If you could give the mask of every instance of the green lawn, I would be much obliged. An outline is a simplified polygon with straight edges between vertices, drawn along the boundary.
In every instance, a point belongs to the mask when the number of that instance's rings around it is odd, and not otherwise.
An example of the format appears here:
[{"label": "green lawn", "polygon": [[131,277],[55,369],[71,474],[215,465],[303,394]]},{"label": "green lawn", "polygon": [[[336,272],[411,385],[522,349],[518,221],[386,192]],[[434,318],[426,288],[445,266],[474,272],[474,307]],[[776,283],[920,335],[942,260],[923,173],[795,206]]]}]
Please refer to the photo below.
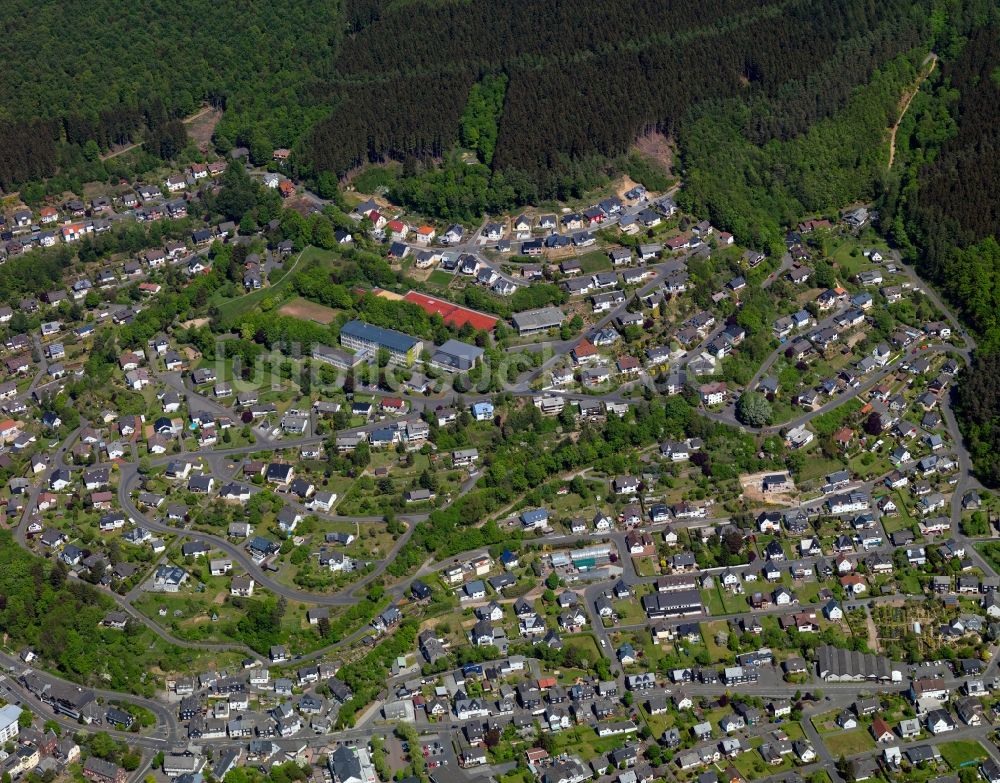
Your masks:
[{"label": "green lawn", "polygon": [[[838,276],[842,282],[856,275],[861,266],[869,264],[868,260],[861,254],[858,241],[852,238],[838,244],[831,254],[831,259],[840,267]],[[852,250],[857,252],[856,256],[851,255]]]},{"label": "green lawn", "polygon": [[804,482],[819,479],[824,477],[830,473],[840,470],[844,467],[842,462],[838,460],[828,459],[823,458],[818,455],[813,455],[808,459],[803,467],[801,472],[796,478],[797,482]]},{"label": "green lawn", "polygon": [[448,286],[454,278],[454,276],[448,273],[438,269],[432,271],[428,277],[427,283],[443,288],[449,287]]},{"label": "green lawn", "polygon": [[586,761],[625,744],[627,736],[623,735],[604,738],[598,738],[594,729],[588,726],[579,725],[568,730],[560,732],[554,735],[554,753],[577,753]]},{"label": "green lawn", "polygon": [[621,600],[613,601],[613,605],[618,615],[618,625],[626,626],[643,624],[646,620],[646,616],[641,604],[637,599],[623,599]]},{"label": "green lawn", "polygon": [[706,647],[713,661],[718,662],[725,660],[731,660],[731,653],[726,649],[721,647],[716,643],[715,636],[719,631],[728,631],[728,623],[724,620],[701,624],[702,637]]},{"label": "green lawn", "polygon": [[842,755],[847,757],[874,750],[876,746],[874,740],[868,730],[863,728],[824,735],[824,741],[831,755],[836,758]]},{"label": "green lawn", "polygon": [[587,633],[577,635],[564,637],[564,644],[568,647],[576,648],[579,653],[581,658],[587,660],[591,665],[602,656],[598,650],[596,641],[592,635]]},{"label": "green lawn", "polygon": [[660,737],[666,729],[673,727],[676,722],[676,718],[674,714],[670,712],[657,715],[649,715],[644,708],[640,706],[639,713],[646,723],[654,737]]},{"label": "green lawn", "polygon": [[911,527],[914,522],[914,518],[909,512],[910,504],[913,500],[904,495],[902,489],[895,490],[896,502],[899,512],[899,517],[901,521],[901,527]]},{"label": "green lawn", "polygon": [[899,582],[901,590],[908,595],[912,595],[917,596],[923,594],[923,588],[918,578],[915,574],[907,574],[900,579]]},{"label": "green lawn", "polygon": [[611,267],[611,262],[609,257],[606,252],[598,250],[594,250],[579,257],[579,259],[583,273],[592,274],[597,272],[609,270]]},{"label": "green lawn", "polygon": [[823,586],[820,582],[814,581],[809,581],[798,585],[794,590],[801,604],[810,603],[814,603],[818,596],[819,591]]},{"label": "green lawn", "polygon": [[725,614],[736,614],[747,611],[748,607],[746,596],[742,594],[737,594],[723,588],[717,583],[716,588],[721,600]]},{"label": "green lawn", "polygon": [[903,516],[899,514],[881,517],[881,521],[884,530],[887,535],[890,535],[895,532],[902,529],[911,527],[911,524],[907,524]]},{"label": "green lawn", "polygon": [[721,596],[716,588],[710,588],[712,589],[702,590],[701,593],[703,603],[708,609],[710,616],[718,616],[727,614]]},{"label": "green lawn", "polygon": [[225,321],[230,321],[246,311],[257,309],[266,297],[276,301],[280,301],[285,291],[290,290],[291,276],[286,275],[273,286],[268,286],[224,302],[218,306],[220,317]]},{"label": "green lawn", "polygon": [[979,742],[966,740],[943,743],[938,746],[942,756],[952,769],[970,765],[987,756],[987,752]]},{"label": "green lawn", "polygon": [[976,550],[981,554],[994,569],[1000,568],[1000,563],[994,556],[994,549],[990,547],[985,546],[985,542],[975,545]]},{"label": "green lawn", "polygon": [[655,576],[659,573],[657,566],[656,559],[652,557],[635,557],[633,561],[637,574],[641,577],[648,577]]},{"label": "green lawn", "polygon": [[820,733],[836,732],[840,731],[835,722],[840,710],[834,710],[816,715],[810,719],[815,729]]},{"label": "green lawn", "polygon": [[780,765],[768,765],[756,750],[751,752],[742,753],[733,760],[733,764],[741,775],[748,780],[756,780],[792,769],[793,763],[791,755],[785,757]]}]

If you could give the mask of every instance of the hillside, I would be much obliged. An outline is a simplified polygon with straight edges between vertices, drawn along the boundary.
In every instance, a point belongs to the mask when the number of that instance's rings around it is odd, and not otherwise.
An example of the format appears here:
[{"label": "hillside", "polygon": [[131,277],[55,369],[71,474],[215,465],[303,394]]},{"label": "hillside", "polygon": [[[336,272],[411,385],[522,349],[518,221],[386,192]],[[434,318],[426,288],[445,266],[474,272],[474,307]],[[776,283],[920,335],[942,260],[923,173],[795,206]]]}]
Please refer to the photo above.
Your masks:
[{"label": "hillside", "polygon": [[855,87],[866,82],[876,68],[926,41],[929,27],[925,5],[893,1],[875,4],[846,0],[824,3],[821,15],[811,0],[672,2],[606,0],[573,7],[553,0],[532,0],[514,5],[486,0],[474,3],[408,3],[355,5],[347,12],[357,32],[345,40],[338,56],[332,88],[337,107],[307,140],[304,150],[309,165],[342,174],[367,161],[440,155],[457,140],[471,86],[491,72],[507,75],[506,92],[499,117],[492,166],[525,191],[524,198],[565,196],[585,182],[600,160],[624,152],[637,137],[653,128],[674,136],[692,107],[738,96],[751,110],[743,131],[755,144],[797,135],[842,107]]},{"label": "hillside", "polygon": [[228,109],[217,132],[221,146],[238,142],[265,149],[292,144],[309,125],[328,111],[322,88],[329,76],[340,27],[337,3],[312,4],[297,0],[243,3],[190,0],[128,4],[107,0],[56,2],[1,1],[4,34],[0,38],[0,61],[4,62],[4,79],[0,81],[0,187],[52,174],[64,152],[60,142],[82,146],[94,140],[100,149],[138,139],[147,128],[155,132],[171,120],[194,112],[201,103],[213,103]]},{"label": "hillside", "polygon": [[1000,27],[996,23],[974,29],[968,37],[955,37],[951,42],[939,77],[918,95],[904,125],[906,132],[901,164],[888,180],[882,208],[887,229],[925,276],[936,284],[957,309],[978,340],[978,351],[956,394],[956,412],[980,481],[990,486],[1000,486],[1000,398],[997,388],[997,368],[1000,364],[1000,194],[995,186],[1000,176]]}]

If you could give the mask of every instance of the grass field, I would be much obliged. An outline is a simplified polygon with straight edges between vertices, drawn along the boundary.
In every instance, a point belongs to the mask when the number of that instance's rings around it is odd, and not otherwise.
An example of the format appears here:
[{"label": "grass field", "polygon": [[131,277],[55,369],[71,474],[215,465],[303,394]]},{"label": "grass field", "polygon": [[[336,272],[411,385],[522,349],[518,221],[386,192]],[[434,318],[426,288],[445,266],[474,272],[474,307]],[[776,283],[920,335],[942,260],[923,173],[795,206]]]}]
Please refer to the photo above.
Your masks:
[{"label": "grass field", "polygon": [[592,664],[597,661],[600,656],[595,639],[592,634],[587,633],[577,635],[564,637],[564,645],[575,648],[579,653],[581,658],[586,660]]},{"label": "grass field", "polygon": [[579,257],[579,259],[583,273],[590,274],[611,269],[611,262],[609,257],[605,251],[596,250],[587,253]]},{"label": "grass field", "polygon": [[736,595],[716,584],[712,588],[701,591],[703,600],[708,607],[711,615],[716,616],[735,614],[746,611],[747,607],[746,597],[742,595]]},{"label": "grass field", "polygon": [[641,577],[649,577],[657,575],[659,572],[656,560],[650,557],[635,557],[633,561],[637,574]]},{"label": "grass field", "polygon": [[627,737],[622,735],[609,737],[599,738],[592,727],[581,725],[577,725],[571,729],[554,734],[554,753],[578,753],[583,759],[588,760],[604,754],[613,749],[623,746],[627,742]]},{"label": "grass field", "polygon": [[676,724],[676,716],[671,712],[657,715],[649,715],[644,707],[640,707],[639,712],[654,737],[660,737],[666,729],[670,728]]},{"label": "grass field", "polygon": [[705,623],[702,623],[701,627],[702,637],[706,647],[713,661],[729,660],[732,657],[728,650],[718,645],[715,639],[716,634],[721,631],[728,631],[728,624],[725,620]]},{"label": "grass field", "polygon": [[838,460],[826,459],[818,455],[811,455],[804,466],[802,471],[798,478],[798,482],[801,483],[821,478],[831,473],[843,468],[843,464]]},{"label": "grass field", "polygon": [[984,545],[986,542],[975,545],[975,549],[985,558],[994,569],[1000,568],[1000,563],[993,555],[993,548],[988,548]]},{"label": "grass field", "polygon": [[291,277],[287,274],[273,286],[268,286],[227,301],[219,305],[220,316],[225,322],[236,318],[242,313],[259,307],[264,298],[280,299],[284,291],[290,287]]},{"label": "grass field", "polygon": [[987,753],[981,744],[976,741],[965,740],[942,743],[939,747],[942,757],[952,769],[956,770],[961,767],[970,765],[986,757]]},{"label": "grass field", "polygon": [[430,273],[427,281],[429,284],[445,288],[451,283],[455,276],[441,270],[435,270]]},{"label": "grass field", "polygon": [[[861,266],[869,264],[868,260],[861,254],[858,241],[853,238],[839,243],[831,254],[831,258],[839,267],[839,277],[842,281],[857,274]],[[852,255],[852,251],[856,251],[858,255]]]},{"label": "grass field", "polygon": [[875,749],[875,743],[869,732],[863,728],[858,728],[847,731],[824,735],[824,741],[831,755],[836,758],[842,755],[848,757],[870,751]]},{"label": "grass field", "polygon": [[742,776],[748,780],[752,780],[787,771],[793,767],[792,756],[786,756],[780,765],[769,765],[765,763],[759,753],[755,752],[742,753],[733,760],[733,764]]},{"label": "grass field", "polygon": [[835,721],[840,711],[838,710],[834,710],[816,715],[810,719],[815,729],[820,733],[838,732],[840,730]]},{"label": "grass field", "polygon": [[638,600],[630,598],[615,601],[612,603],[618,615],[618,621],[617,625],[638,625],[646,621],[646,616],[641,604]]},{"label": "grass field", "polygon": [[821,583],[814,581],[807,581],[795,587],[795,592],[801,603],[815,603],[818,599],[818,595],[819,591],[822,587]]}]

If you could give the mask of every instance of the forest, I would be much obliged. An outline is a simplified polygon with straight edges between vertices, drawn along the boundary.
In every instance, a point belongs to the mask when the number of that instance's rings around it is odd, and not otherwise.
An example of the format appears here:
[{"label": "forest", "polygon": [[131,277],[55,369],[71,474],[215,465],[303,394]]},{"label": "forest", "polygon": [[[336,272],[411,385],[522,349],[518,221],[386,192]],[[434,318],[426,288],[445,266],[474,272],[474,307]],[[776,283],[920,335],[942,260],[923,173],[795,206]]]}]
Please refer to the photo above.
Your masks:
[{"label": "forest", "polygon": [[575,195],[594,182],[606,160],[622,154],[642,133],[655,129],[674,136],[691,109],[707,102],[737,98],[752,108],[742,130],[754,144],[795,136],[844,106],[853,88],[868,81],[875,69],[927,41],[930,28],[929,2],[913,4],[896,0],[875,4],[846,0],[825,3],[821,15],[810,0],[674,2],[607,0],[570,7],[555,0],[532,0],[514,5],[489,0],[469,4],[425,3],[415,15],[413,4],[347,4],[357,32],[342,41],[331,86],[335,109],[304,141],[300,166],[342,174],[373,161],[439,158],[459,139],[474,147],[480,126],[490,131],[490,96],[500,95],[500,79],[506,80],[490,171],[519,186],[523,201]]},{"label": "forest", "polygon": [[694,214],[707,215],[714,223],[732,232],[741,241],[780,256],[784,251],[784,231],[806,214],[827,213],[836,215],[840,207],[855,201],[870,201],[876,197],[888,163],[887,129],[897,117],[899,97],[915,81],[921,54],[919,49],[910,57],[900,56],[876,71],[870,82],[856,89],[843,109],[815,123],[804,133],[784,141],[775,139],[760,147],[748,138],[744,129],[756,120],[753,108],[738,101],[703,106],[679,133],[685,175],[679,203]]},{"label": "forest", "polygon": [[961,376],[956,395],[956,411],[979,478],[989,486],[1000,486],[1000,426],[1000,397],[995,386],[1000,361],[1000,200],[996,184],[1000,177],[1000,28],[993,8],[992,23],[972,28],[968,35],[955,34],[941,47],[941,69],[919,94],[897,136],[898,163],[886,183],[880,207],[884,229],[916,265],[920,273],[938,287],[977,337],[978,349],[971,369]]},{"label": "forest", "polygon": [[278,146],[291,146],[313,123],[329,112],[328,86],[341,28],[338,3],[315,4],[294,0],[252,4],[195,0],[125,4],[107,0],[61,3],[38,3],[27,0],[1,0],[4,35],[0,39],[0,59],[4,64],[4,79],[0,81],[0,187],[53,175],[69,148],[85,149],[90,142],[101,150],[149,136],[158,155],[174,151],[160,145],[171,137],[171,123],[207,104],[227,109],[216,134],[221,149],[240,142],[261,156]]},{"label": "forest", "polygon": [[955,395],[955,408],[979,478],[986,486],[1000,487],[1000,352],[990,351],[976,355],[971,368],[964,373]]},{"label": "forest", "polygon": [[921,273],[939,285],[987,345],[1000,347],[1000,322],[996,319],[1000,297],[1000,263],[996,243],[988,240],[1000,236],[1000,193],[995,186],[1000,177],[1000,24],[977,28],[968,38],[955,43],[959,53],[943,58],[939,82],[920,96],[920,104],[908,122],[902,170],[887,189],[883,210],[892,237],[916,260]]}]

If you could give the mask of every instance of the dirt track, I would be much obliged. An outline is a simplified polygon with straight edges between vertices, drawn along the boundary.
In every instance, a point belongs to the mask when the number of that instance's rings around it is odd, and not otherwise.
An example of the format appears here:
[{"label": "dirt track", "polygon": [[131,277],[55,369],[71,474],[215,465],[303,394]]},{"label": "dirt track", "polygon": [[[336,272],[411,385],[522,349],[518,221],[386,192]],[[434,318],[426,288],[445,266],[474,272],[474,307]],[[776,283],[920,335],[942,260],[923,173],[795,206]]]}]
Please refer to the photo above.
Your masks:
[{"label": "dirt track", "polygon": [[907,95],[901,108],[900,114],[890,133],[890,154],[888,166],[891,170],[894,161],[896,146],[896,137],[899,126],[908,109],[910,104],[920,88],[922,84],[930,75],[936,66],[937,60],[937,55],[932,52],[927,57],[924,62],[925,66],[929,60],[930,66],[925,73],[920,77],[912,91]]}]

